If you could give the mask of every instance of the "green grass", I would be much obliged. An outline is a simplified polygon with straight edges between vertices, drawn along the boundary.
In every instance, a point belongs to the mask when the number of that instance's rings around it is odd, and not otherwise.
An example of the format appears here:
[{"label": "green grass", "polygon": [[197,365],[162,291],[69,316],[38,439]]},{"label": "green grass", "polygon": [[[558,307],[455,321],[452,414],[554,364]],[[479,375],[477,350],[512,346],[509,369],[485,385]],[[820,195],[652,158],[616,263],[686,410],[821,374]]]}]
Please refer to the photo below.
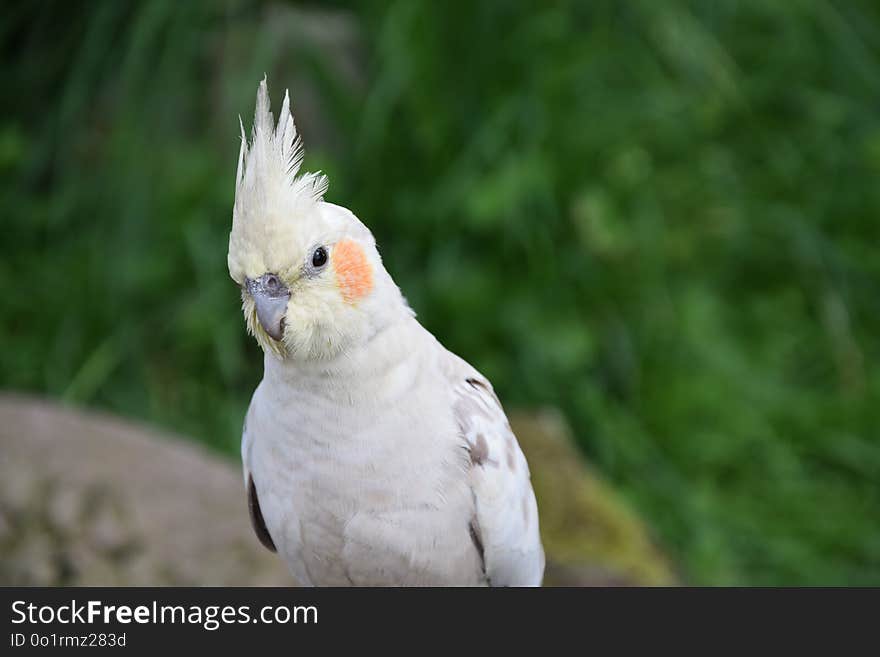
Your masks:
[{"label": "green grass", "polygon": [[0,385],[105,408],[182,431],[230,454],[236,452],[244,409],[261,373],[260,351],[244,334],[237,293],[224,267],[237,153],[237,114],[250,118],[256,83],[266,71],[277,102],[288,85],[307,147],[306,165],[330,174],[329,200],[351,207],[374,231],[388,267],[429,330],[489,375],[508,406],[557,405],[572,421],[584,452],[645,516],[691,582],[713,584],[880,584],[880,168],[880,10],[873,2],[509,2],[451,5],[431,2],[335,3],[331,23],[314,12],[249,2],[11,3],[1,22],[3,110],[0,120],[0,210],[2,216]]}]

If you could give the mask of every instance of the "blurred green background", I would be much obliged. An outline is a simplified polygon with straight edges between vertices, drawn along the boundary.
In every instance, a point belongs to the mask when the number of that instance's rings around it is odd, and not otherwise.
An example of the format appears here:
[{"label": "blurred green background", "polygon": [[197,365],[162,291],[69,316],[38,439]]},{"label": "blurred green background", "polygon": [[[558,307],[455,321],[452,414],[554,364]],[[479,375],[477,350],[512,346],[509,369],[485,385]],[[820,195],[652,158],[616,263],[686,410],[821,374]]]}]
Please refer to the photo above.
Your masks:
[{"label": "blurred green background", "polygon": [[187,433],[230,455],[237,453],[242,417],[262,369],[261,353],[243,329],[238,293],[225,268],[241,113],[249,127],[257,81],[267,72],[276,110],[287,86],[307,149],[306,168],[326,170],[332,182],[326,199],[352,208],[376,235],[387,266],[430,331],[489,376],[508,407],[555,406],[572,422],[583,452],[645,517],[686,579],[697,584],[880,584],[880,184],[880,5],[874,2],[720,0],[712,2],[383,2],[285,3],[152,1],[148,2],[6,2],[1,20],[0,210],[2,215],[0,388],[40,392],[75,404],[96,406]]}]

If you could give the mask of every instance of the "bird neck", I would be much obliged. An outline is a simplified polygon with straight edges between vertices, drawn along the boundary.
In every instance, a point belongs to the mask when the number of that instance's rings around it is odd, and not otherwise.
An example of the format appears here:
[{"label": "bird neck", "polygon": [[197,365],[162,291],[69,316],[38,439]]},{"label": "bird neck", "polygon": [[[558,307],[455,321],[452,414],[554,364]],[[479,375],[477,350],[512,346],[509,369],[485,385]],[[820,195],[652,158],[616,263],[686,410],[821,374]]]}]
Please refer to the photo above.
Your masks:
[{"label": "bird neck", "polygon": [[264,358],[264,382],[288,393],[320,397],[328,400],[349,403],[360,397],[376,400],[399,385],[398,379],[405,377],[403,363],[412,357],[425,332],[408,310],[396,314],[380,327],[368,338],[330,358],[322,359],[305,359],[280,358],[268,352]]}]

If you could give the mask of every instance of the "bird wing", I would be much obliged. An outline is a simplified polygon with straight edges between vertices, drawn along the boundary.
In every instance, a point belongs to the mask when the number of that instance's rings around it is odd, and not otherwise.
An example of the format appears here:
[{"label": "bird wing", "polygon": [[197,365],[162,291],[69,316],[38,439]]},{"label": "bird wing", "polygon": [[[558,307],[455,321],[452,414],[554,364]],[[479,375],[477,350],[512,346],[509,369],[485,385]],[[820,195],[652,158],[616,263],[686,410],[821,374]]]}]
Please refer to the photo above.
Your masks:
[{"label": "bird wing", "polygon": [[453,382],[455,418],[466,449],[470,452],[471,467],[469,472],[474,503],[474,515],[470,527],[471,537],[481,555],[488,584],[495,586],[540,586],[545,562],[540,538],[537,507],[526,460],[511,429],[503,409],[488,380],[455,355],[456,364]]},{"label": "bird wing", "polygon": [[249,409],[244,422],[242,433],[242,459],[244,479],[247,495],[248,510],[252,526],[257,537],[263,546],[273,552],[277,551],[275,544],[266,526],[259,500],[257,489],[249,465],[252,440],[248,430],[248,419],[251,413]]}]

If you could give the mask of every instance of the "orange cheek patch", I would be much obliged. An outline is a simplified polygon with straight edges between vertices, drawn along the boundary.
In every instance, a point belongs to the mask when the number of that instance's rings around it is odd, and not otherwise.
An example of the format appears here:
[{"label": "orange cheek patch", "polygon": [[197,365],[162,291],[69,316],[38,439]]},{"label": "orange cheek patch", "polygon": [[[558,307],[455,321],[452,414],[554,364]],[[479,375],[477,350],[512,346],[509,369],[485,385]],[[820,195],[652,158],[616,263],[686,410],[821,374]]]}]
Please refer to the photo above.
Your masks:
[{"label": "orange cheek patch", "polygon": [[336,244],[331,253],[331,258],[338,284],[345,302],[353,303],[367,295],[373,287],[372,269],[362,248],[355,242],[351,240],[342,240]]}]

